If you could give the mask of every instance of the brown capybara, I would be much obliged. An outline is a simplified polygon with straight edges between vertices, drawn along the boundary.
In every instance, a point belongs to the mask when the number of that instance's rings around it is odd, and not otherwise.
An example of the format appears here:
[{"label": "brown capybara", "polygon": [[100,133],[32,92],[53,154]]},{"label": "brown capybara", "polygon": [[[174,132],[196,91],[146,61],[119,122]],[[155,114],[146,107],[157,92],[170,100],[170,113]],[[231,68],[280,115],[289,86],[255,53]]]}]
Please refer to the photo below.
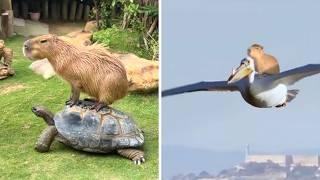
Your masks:
[{"label": "brown capybara", "polygon": [[72,91],[70,99],[67,103],[72,106],[78,103],[80,94],[81,91],[96,99],[97,102],[94,108],[98,111],[103,107],[110,104],[126,95],[128,87],[128,83],[125,69],[121,62],[111,56],[109,52],[105,50],[102,46],[97,45],[85,46],[75,46],[61,39],[55,35],[50,34],[37,37],[26,41],[23,48],[24,55],[30,59],[35,60],[47,58],[57,74],[67,81],[71,86],[71,91]]},{"label": "brown capybara", "polygon": [[265,53],[262,46],[258,44],[252,44],[248,49],[248,53],[247,51],[248,56],[249,56],[255,60],[255,68],[258,73],[263,74],[277,74],[281,71],[280,70],[279,64],[276,58],[271,55]]},{"label": "brown capybara", "polygon": [[[0,40],[0,63],[4,65],[4,66],[11,67],[13,56],[13,51],[9,48],[5,47],[5,44],[3,40]],[[3,62],[1,61],[2,59],[3,57]]]}]

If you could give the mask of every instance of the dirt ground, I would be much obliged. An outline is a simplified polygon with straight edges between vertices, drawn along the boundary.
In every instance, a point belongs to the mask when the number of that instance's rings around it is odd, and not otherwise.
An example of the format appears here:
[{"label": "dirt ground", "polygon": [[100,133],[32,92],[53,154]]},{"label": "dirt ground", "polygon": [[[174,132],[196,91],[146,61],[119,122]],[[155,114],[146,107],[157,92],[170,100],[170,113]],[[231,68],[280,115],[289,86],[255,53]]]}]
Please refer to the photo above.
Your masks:
[{"label": "dirt ground", "polygon": [[71,32],[81,30],[84,28],[85,24],[85,22],[47,22],[49,26],[49,33],[54,34],[60,35],[64,35]]}]

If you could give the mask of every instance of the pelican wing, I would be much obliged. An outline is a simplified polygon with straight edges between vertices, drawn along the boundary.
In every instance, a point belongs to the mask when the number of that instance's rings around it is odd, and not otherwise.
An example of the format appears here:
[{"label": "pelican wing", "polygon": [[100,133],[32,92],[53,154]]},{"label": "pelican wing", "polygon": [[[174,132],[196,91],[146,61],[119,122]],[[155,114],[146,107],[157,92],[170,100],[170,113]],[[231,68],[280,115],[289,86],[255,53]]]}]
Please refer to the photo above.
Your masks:
[{"label": "pelican wing", "polygon": [[283,72],[277,75],[271,76],[270,77],[276,84],[281,83],[287,85],[291,85],[300,80],[309,76],[311,76],[320,73],[320,64],[311,64],[307,65],[290,70]]},{"label": "pelican wing", "polygon": [[200,91],[237,91],[238,89],[238,87],[233,84],[228,84],[227,81],[217,81],[213,82],[200,82],[183,86],[162,91],[162,97],[174,95],[191,92]]}]

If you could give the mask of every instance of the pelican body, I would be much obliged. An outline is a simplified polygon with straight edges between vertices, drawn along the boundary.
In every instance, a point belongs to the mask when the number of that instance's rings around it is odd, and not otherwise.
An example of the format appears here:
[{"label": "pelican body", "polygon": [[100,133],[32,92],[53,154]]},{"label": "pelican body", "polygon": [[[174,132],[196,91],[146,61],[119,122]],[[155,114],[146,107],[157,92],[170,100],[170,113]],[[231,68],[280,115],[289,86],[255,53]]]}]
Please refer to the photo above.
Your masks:
[{"label": "pelican body", "polygon": [[232,74],[227,81],[203,82],[196,83],[167,90],[162,91],[162,97],[196,91],[239,91],[246,102],[252,106],[261,108],[280,107],[286,105],[286,103],[291,101],[298,94],[298,90],[289,90],[288,87],[303,78],[320,73],[320,64],[311,64],[290,70],[277,74],[268,75],[264,74],[259,74],[255,71],[255,67],[254,60],[250,57],[248,57],[243,60],[241,64]]}]

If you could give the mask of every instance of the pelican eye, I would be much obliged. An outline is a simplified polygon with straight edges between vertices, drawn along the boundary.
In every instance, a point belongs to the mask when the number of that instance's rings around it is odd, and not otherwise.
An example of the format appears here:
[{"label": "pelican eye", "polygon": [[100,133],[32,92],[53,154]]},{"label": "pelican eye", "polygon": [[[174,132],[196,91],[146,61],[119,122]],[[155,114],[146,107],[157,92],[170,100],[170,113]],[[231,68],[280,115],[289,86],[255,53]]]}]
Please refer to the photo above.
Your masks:
[{"label": "pelican eye", "polygon": [[41,40],[40,43],[46,43],[48,41],[46,40]]}]

